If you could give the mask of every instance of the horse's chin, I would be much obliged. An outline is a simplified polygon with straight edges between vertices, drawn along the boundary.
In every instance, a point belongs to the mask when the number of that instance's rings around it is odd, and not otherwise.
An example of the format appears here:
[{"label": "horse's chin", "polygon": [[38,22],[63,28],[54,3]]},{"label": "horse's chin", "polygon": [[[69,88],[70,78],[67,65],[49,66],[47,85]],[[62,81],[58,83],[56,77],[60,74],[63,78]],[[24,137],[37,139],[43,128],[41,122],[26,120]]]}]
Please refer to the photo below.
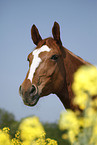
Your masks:
[{"label": "horse's chin", "polygon": [[23,98],[24,104],[28,106],[32,106],[31,107],[36,105],[39,99],[39,95],[34,95],[36,96],[30,96]]}]

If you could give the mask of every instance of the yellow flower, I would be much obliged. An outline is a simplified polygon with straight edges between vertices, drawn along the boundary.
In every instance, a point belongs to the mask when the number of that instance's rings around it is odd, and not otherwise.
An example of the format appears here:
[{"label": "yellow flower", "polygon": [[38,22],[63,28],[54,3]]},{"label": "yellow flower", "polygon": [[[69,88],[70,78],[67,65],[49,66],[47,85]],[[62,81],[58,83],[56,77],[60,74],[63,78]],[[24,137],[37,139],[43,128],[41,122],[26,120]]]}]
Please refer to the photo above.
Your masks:
[{"label": "yellow flower", "polygon": [[46,139],[47,145],[59,145],[56,143],[58,142],[52,139],[48,138]]},{"label": "yellow flower", "polygon": [[[11,141],[9,135],[5,132],[1,130],[0,131],[0,145],[11,145]],[[4,130],[5,130],[5,129],[4,128]]]},{"label": "yellow flower", "polygon": [[74,82],[72,86],[72,88],[74,92],[75,96],[74,101],[75,104],[80,105],[78,106],[82,109],[85,109],[87,103],[88,97],[97,95],[97,68],[93,66],[82,66],[82,67],[78,69],[76,73],[74,75]]},{"label": "yellow flower", "polygon": [[92,123],[92,119],[87,117],[84,117],[83,121],[84,125],[84,128],[91,127],[93,122]]},{"label": "yellow flower", "polygon": [[9,133],[10,129],[8,127],[4,127],[2,130],[4,131],[2,132]]},{"label": "yellow flower", "polygon": [[88,100],[88,95],[86,93],[82,92],[80,92],[80,94],[76,96],[75,96],[74,100],[74,104],[77,104],[81,110],[84,110],[86,108]]},{"label": "yellow flower", "polygon": [[36,116],[32,117],[29,117],[23,120],[21,123],[19,128],[21,132],[21,139],[24,140],[34,140],[34,139],[39,137],[43,134],[45,133],[44,129],[38,118],[39,117],[34,117]]},{"label": "yellow flower", "polygon": [[60,117],[59,124],[59,128],[62,130],[71,130],[72,129],[75,135],[76,134],[77,134],[79,130],[79,125],[78,120],[75,113],[71,110],[67,110],[67,112],[65,111],[61,112]]},{"label": "yellow flower", "polygon": [[96,138],[97,140],[97,121],[93,129],[93,134]]},{"label": "yellow flower", "polygon": [[82,66],[82,67],[78,69],[76,73],[74,75],[74,80],[73,89],[76,94],[76,90],[78,92],[80,90],[88,91],[90,95],[97,95],[97,68],[93,66]]},{"label": "yellow flower", "polygon": [[59,145],[56,143],[58,142],[54,140],[49,138],[45,139],[46,138],[38,138],[37,140],[33,141],[31,141],[33,142],[29,144],[34,145]]},{"label": "yellow flower", "polygon": [[36,140],[34,144],[37,145],[46,145],[45,139],[43,138],[38,138],[37,142]]},{"label": "yellow flower", "polygon": [[73,131],[74,130],[69,130],[68,132],[68,136],[71,143],[74,143],[76,141],[76,137]]},{"label": "yellow flower", "polygon": [[68,139],[68,135],[64,133],[62,136],[62,139],[66,139],[64,140]]},{"label": "yellow flower", "polygon": [[81,117],[79,119],[78,117],[79,125],[80,127],[84,127],[84,119],[85,118]]},{"label": "yellow flower", "polygon": [[90,142],[92,145],[93,143],[97,144],[97,120],[96,118],[96,122],[93,128],[93,131]]},{"label": "yellow flower", "polygon": [[19,139],[13,138],[12,141],[12,145],[22,145],[21,141]]},{"label": "yellow flower", "polygon": [[86,111],[86,115],[88,118],[92,118],[94,120],[97,116],[97,110],[93,109],[95,108],[90,107],[89,108],[88,107]]},{"label": "yellow flower", "polygon": [[92,100],[91,101],[91,107],[92,107],[97,109],[97,98],[96,98]]},{"label": "yellow flower", "polygon": [[20,139],[20,131],[17,131],[15,135],[15,139],[16,138]]},{"label": "yellow flower", "polygon": [[[32,145],[31,142],[32,141],[26,140],[22,142],[22,145]],[[33,145],[34,145],[34,144],[33,143]],[[36,145],[36,144],[35,143],[35,145]]]}]

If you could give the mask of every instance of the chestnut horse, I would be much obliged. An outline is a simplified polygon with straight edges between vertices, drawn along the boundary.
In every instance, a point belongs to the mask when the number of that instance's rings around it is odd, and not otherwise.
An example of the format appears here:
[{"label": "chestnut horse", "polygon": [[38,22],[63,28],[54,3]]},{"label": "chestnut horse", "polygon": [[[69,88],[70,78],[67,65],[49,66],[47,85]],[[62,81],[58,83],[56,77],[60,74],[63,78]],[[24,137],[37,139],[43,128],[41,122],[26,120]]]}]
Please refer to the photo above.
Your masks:
[{"label": "chestnut horse", "polygon": [[33,41],[36,46],[35,50],[28,55],[29,66],[29,70],[28,71],[25,79],[21,86],[20,85],[19,91],[25,104],[29,106],[34,106],[38,101],[40,97],[46,96],[52,93],[57,95],[59,97],[65,108],[69,108],[73,110],[75,109],[75,106],[73,104],[73,100],[74,94],[73,96],[72,88],[73,76],[77,69],[82,65],[87,65],[88,63],[81,58],[77,56],[71,52],[67,49],[63,47],[60,37],[60,28],[58,23],[56,21],[52,29],[53,38],[50,37],[45,39],[42,39],[36,26],[34,25],[32,26],[31,31],[31,36]]}]

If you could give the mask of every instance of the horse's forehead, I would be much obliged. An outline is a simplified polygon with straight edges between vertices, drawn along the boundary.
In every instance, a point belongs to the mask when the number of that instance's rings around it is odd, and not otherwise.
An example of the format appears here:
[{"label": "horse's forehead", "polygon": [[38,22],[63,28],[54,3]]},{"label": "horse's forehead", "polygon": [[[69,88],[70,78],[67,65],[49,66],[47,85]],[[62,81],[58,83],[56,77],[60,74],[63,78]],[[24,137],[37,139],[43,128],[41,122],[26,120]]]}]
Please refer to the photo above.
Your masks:
[{"label": "horse's forehead", "polygon": [[44,51],[49,52],[51,50],[47,45],[43,45],[42,47],[36,49],[31,53],[35,56],[36,54],[38,57],[41,52],[46,52]]}]

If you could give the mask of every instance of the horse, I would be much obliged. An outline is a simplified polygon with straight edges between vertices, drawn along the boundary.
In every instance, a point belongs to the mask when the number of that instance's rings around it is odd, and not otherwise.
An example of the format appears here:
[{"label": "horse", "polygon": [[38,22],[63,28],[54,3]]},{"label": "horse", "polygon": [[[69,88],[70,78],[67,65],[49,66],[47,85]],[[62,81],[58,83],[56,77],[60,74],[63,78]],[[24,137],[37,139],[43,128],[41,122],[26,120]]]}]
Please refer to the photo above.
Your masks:
[{"label": "horse", "polygon": [[46,96],[52,93],[57,95],[63,104],[66,109],[70,109],[75,110],[76,106],[73,104],[74,94],[72,90],[73,76],[74,74],[80,66],[84,65],[88,65],[89,63],[84,60],[67,49],[62,45],[62,42],[60,36],[60,27],[58,23],[54,21],[54,24],[52,28],[52,33],[53,37],[49,37],[43,40],[36,26],[34,25],[32,26],[31,31],[31,37],[33,41],[33,42],[36,46],[36,48],[28,55],[27,59],[29,63],[29,69],[28,71],[25,79],[19,88],[19,92],[22,97],[23,101],[25,105],[32,106],[36,105],[40,97]]}]

